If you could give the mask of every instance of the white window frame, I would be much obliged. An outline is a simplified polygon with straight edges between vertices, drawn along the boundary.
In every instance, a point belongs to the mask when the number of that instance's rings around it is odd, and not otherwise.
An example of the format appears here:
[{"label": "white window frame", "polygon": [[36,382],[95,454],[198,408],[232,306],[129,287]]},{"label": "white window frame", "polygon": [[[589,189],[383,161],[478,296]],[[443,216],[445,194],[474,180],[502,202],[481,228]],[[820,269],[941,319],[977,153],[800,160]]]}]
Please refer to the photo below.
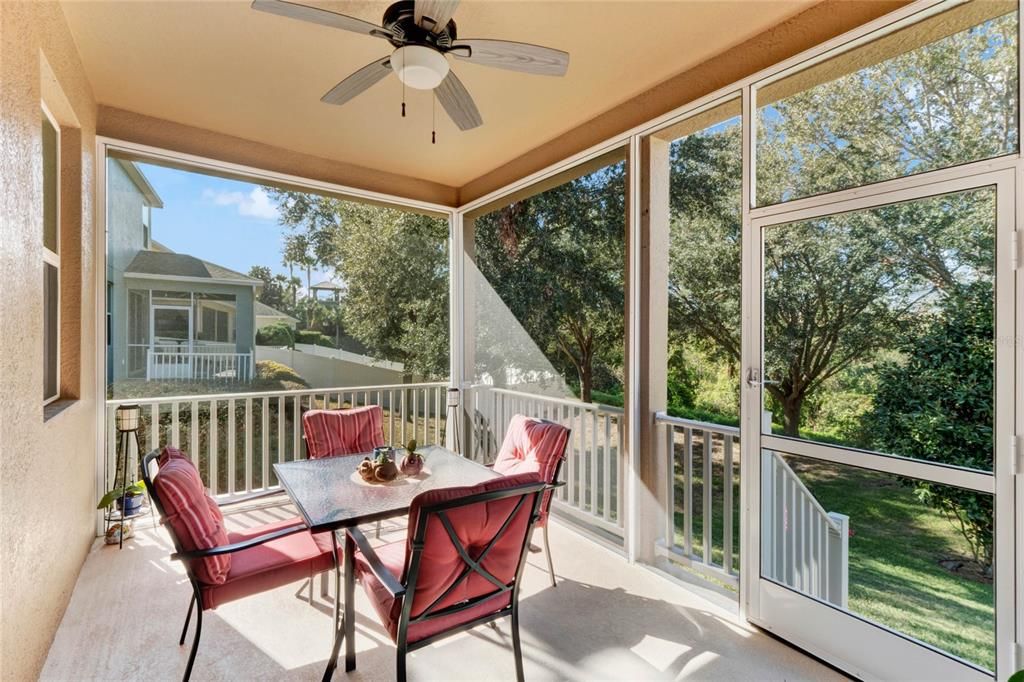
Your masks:
[{"label": "white window frame", "polygon": [[[56,253],[45,246],[45,237],[43,237],[42,253],[45,273],[45,265],[49,265],[55,268],[57,273],[57,310],[55,332],[57,336],[56,343],[56,356],[54,360],[56,391],[51,397],[44,394],[43,406],[47,405],[61,399],[61,310],[62,306],[61,287],[61,180],[61,129],[46,104],[41,101],[40,106],[42,113],[53,127],[56,133],[55,151],[56,155],[55,169],[56,175],[55,197],[56,209],[55,213],[56,229]],[[44,377],[47,358],[48,349],[44,347]],[[46,302],[44,299],[44,331],[45,325]]]}]

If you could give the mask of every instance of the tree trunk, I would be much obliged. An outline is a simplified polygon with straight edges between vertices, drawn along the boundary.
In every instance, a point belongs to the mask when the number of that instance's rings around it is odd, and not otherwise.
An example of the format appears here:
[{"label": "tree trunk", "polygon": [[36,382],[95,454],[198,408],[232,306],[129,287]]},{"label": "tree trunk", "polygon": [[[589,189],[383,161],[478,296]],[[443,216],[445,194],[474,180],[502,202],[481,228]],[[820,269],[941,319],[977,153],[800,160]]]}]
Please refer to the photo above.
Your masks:
[{"label": "tree trunk", "polygon": [[592,383],[593,379],[592,358],[588,352],[582,355],[578,372],[580,383],[580,397],[581,401],[588,403],[592,402]]},{"label": "tree trunk", "polygon": [[797,437],[799,434],[799,428],[802,406],[805,396],[802,394],[788,395],[781,401],[783,410],[783,433],[787,436]]}]

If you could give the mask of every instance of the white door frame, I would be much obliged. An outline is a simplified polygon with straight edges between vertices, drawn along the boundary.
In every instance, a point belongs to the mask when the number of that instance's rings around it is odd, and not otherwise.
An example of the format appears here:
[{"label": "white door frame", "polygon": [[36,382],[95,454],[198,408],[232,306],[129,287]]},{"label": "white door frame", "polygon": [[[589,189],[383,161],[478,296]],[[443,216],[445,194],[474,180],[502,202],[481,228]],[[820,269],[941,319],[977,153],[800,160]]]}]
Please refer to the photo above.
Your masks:
[{"label": "white door frame", "polygon": [[[902,635],[893,636],[888,629],[802,595],[760,576],[760,461],[762,448],[806,456],[970,488],[995,495],[995,619],[996,673],[1001,680],[1016,670],[1014,543],[1018,528],[1015,520],[1013,443],[1014,439],[1014,375],[1022,370],[1015,363],[1014,344],[1002,340],[1013,339],[1017,324],[1015,280],[1015,192],[1018,181],[1015,158],[995,160],[897,180],[749,212],[744,229],[743,398],[743,429],[750,436],[742,439],[746,527],[743,549],[749,569],[742,575],[743,603],[749,621],[772,631],[845,670],[869,678],[910,679],[992,679],[979,670]],[[755,379],[762,379],[763,329],[763,229],[770,226],[984,187],[996,188],[995,361],[995,391],[994,460],[993,475],[778,436],[761,435],[762,386],[746,383],[747,371],[756,371]]]}]

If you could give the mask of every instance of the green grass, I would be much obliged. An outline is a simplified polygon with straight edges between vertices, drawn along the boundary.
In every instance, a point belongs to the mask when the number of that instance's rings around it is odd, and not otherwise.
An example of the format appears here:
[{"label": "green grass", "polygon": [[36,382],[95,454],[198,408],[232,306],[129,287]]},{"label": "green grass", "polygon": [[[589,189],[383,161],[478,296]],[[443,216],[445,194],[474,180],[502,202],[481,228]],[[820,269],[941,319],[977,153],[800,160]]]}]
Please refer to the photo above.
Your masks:
[{"label": "green grass", "polygon": [[[934,645],[991,670],[994,666],[994,587],[969,560],[969,546],[944,516],[916,500],[911,489],[892,476],[836,465],[812,464],[789,460],[804,482],[827,510],[847,514],[850,518],[849,610]],[[965,561],[965,567],[956,573],[943,568],[938,562],[951,559]]]},{"label": "green grass", "polygon": [[[901,484],[894,476],[847,467],[786,458],[825,509],[850,516],[849,567],[849,611],[928,643],[990,670],[994,667],[994,596],[992,583],[969,561],[970,551],[966,542],[941,514],[917,501],[910,487]],[[720,453],[713,461],[712,561],[720,566],[722,561],[724,472]],[[698,441],[694,446],[693,551],[701,557],[704,527],[702,511],[702,449]],[[676,544],[683,546],[683,504],[682,447],[676,446]],[[739,476],[735,476],[734,488],[733,570],[739,571]],[[939,565],[942,560],[960,560],[966,564],[959,572],[952,572]]]}]

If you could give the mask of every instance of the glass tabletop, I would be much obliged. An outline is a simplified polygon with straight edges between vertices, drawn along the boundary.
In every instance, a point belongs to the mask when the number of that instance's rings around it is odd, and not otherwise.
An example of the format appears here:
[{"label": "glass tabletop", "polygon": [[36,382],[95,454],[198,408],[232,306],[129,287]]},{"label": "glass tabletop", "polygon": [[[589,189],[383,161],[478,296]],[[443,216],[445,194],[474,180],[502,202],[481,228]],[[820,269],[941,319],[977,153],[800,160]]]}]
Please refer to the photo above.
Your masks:
[{"label": "glass tabletop", "polygon": [[492,470],[439,446],[429,446],[418,450],[424,458],[424,473],[415,477],[406,477],[392,484],[368,484],[361,479],[356,471],[363,458],[371,453],[347,455],[274,464],[274,469],[278,479],[312,531],[319,532],[354,526],[407,513],[413,497],[431,489],[461,486],[471,486],[499,476]]}]

